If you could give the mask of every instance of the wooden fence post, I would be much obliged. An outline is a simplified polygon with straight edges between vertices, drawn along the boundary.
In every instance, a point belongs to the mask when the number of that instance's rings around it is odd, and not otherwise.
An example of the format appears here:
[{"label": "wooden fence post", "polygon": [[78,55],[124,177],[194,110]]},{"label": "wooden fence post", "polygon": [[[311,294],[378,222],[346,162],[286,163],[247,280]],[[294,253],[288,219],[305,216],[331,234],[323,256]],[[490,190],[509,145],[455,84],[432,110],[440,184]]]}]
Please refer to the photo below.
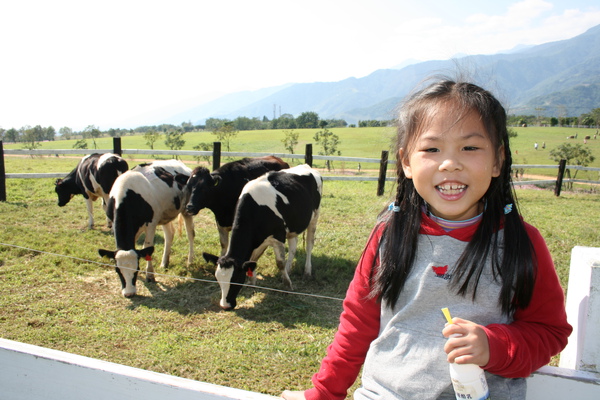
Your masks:
[{"label": "wooden fence post", "polygon": [[565,171],[566,165],[566,160],[562,159],[561,159],[559,163],[558,175],[554,192],[555,196],[560,196],[561,189]]},{"label": "wooden fence post", "polygon": [[378,184],[377,191],[377,196],[381,196],[384,194],[386,175],[387,171],[388,157],[388,151],[383,150],[381,154],[381,155]]},{"label": "wooden fence post", "polygon": [[213,171],[219,168],[220,167],[221,159],[221,142],[214,142],[213,145]]},{"label": "wooden fence post", "polygon": [[121,138],[122,137],[113,137],[113,152],[114,154],[118,154],[120,156],[122,155]]},{"label": "wooden fence post", "polygon": [[6,201],[6,179],[5,168],[4,159],[3,142],[4,141],[0,140],[0,201]]},{"label": "wooden fence post", "polygon": [[313,162],[312,145],[312,144],[308,143],[310,144],[306,144],[305,149],[305,163],[312,167]]}]

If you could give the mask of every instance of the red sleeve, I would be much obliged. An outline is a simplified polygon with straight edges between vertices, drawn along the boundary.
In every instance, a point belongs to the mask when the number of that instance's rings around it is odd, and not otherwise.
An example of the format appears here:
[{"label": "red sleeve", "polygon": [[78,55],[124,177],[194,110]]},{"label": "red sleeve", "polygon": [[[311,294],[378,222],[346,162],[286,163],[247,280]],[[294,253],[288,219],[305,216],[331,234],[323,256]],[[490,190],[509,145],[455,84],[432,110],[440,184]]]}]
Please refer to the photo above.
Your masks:
[{"label": "red sleeve", "polygon": [[319,372],[312,377],[314,388],[307,390],[304,397],[309,400],[322,400],[345,399],[348,390],[354,383],[364,362],[370,343],[379,335],[381,305],[370,296],[370,278],[372,269],[378,250],[378,245],[382,229],[376,229],[372,233],[356,269],[354,277],[349,286],[343,305],[343,311],[340,317],[340,323],[332,344],[328,347],[326,356],[323,360]]},{"label": "red sleeve", "polygon": [[484,369],[492,373],[508,378],[527,377],[534,371],[547,364],[553,356],[557,354],[566,346],[568,336],[572,333],[572,328],[567,321],[564,298],[564,293],[555,270],[551,256],[544,240],[538,230],[530,225],[526,224],[526,228],[533,245],[537,262],[536,279],[531,302],[527,308],[517,310],[514,315],[514,321],[508,325],[502,324],[492,324],[485,327],[490,347],[490,361]]}]

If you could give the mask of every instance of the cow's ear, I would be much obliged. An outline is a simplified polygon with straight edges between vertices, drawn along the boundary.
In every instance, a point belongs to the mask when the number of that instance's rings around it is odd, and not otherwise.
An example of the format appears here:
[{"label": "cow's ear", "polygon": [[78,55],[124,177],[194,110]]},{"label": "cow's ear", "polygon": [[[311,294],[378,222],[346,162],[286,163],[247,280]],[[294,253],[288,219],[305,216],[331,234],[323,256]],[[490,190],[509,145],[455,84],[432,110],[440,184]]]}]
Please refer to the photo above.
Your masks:
[{"label": "cow's ear", "polygon": [[175,177],[175,181],[179,184],[180,188],[186,185],[189,179],[189,176],[184,174],[177,174]]},{"label": "cow's ear", "polygon": [[55,182],[55,186],[58,186],[62,183],[63,179],[61,178],[57,179]]},{"label": "cow's ear", "polygon": [[152,255],[154,251],[154,246],[150,246],[140,250],[136,250],[136,254],[137,253],[139,258],[143,258],[147,259],[152,256]]},{"label": "cow's ear", "polygon": [[216,264],[218,263],[219,257],[215,255],[209,253],[203,252],[202,255],[206,262]]},{"label": "cow's ear", "polygon": [[243,269],[248,277],[253,277],[257,264],[255,261],[245,261],[243,265]]},{"label": "cow's ear", "polygon": [[116,252],[102,249],[99,249],[98,252],[101,258],[102,257],[106,257],[110,259],[115,259],[115,256]]}]

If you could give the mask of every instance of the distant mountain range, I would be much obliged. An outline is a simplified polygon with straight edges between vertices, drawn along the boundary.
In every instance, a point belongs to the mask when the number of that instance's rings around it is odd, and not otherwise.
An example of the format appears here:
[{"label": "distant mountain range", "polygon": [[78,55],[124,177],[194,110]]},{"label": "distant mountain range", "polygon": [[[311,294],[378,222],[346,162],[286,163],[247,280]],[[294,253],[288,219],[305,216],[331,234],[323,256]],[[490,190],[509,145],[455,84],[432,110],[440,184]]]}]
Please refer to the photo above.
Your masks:
[{"label": "distant mountain range", "polygon": [[571,39],[534,46],[519,46],[503,54],[467,56],[451,60],[404,63],[396,69],[380,69],[363,78],[350,78],[336,82],[302,83],[229,94],[212,101],[175,114],[161,122],[178,124],[189,121],[195,124],[202,124],[208,118],[266,117],[270,119],[283,113],[296,116],[305,111],[316,111],[322,119],[343,119],[350,123],[356,123],[360,120],[392,119],[394,109],[402,98],[418,83],[431,76],[441,74],[453,77],[457,71],[473,81],[494,92],[505,105],[510,114],[527,115],[578,116],[600,106],[600,24],[582,34]]}]

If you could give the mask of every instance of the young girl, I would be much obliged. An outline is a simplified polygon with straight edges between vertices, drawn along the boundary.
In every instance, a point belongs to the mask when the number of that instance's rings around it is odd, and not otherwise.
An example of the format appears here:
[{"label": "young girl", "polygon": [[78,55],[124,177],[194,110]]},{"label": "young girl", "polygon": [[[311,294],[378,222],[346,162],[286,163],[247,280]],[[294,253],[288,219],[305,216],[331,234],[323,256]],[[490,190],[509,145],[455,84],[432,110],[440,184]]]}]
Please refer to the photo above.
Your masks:
[{"label": "young girl", "polygon": [[[572,329],[565,319],[564,296],[550,254],[538,230],[521,220],[511,182],[511,156],[504,109],[491,93],[475,85],[445,80],[432,84],[409,98],[399,115],[397,165],[398,183],[396,200],[380,216],[380,221],[371,234],[345,298],[339,328],[318,373],[312,379],[314,387],[304,392],[284,391],[284,399],[344,399],[363,366],[362,385],[354,394],[355,399],[454,399],[447,362],[480,365],[485,371],[492,399],[525,399],[527,377],[562,350]],[[455,317],[452,324],[446,325],[441,310],[447,306]]]}]

